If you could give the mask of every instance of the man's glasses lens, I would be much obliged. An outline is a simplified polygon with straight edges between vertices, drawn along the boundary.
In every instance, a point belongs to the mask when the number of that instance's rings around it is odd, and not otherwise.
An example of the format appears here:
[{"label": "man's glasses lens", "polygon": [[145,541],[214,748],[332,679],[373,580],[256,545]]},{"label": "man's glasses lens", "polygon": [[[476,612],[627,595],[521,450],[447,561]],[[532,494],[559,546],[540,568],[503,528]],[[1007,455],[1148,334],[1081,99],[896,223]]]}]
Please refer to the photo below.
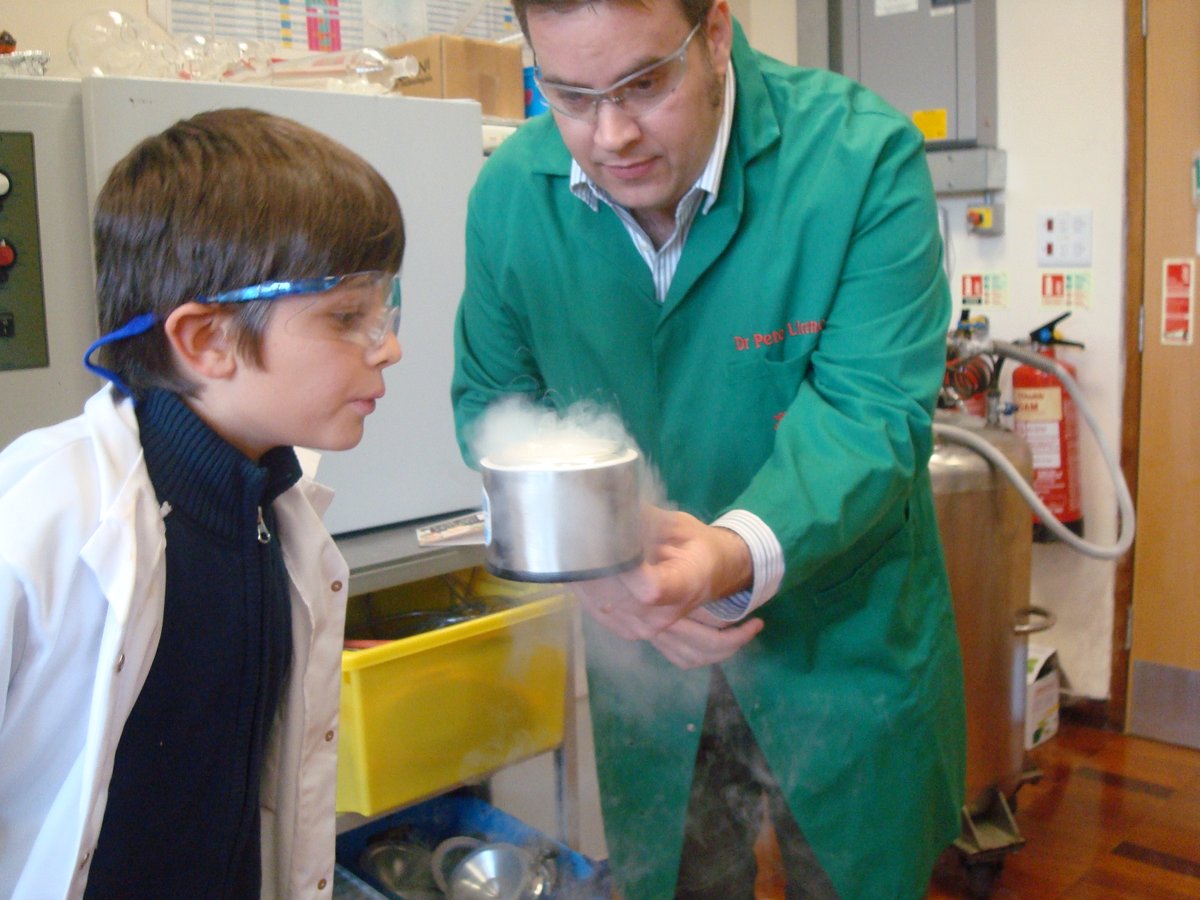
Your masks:
[{"label": "man's glasses lens", "polygon": [[606,100],[621,108],[628,116],[636,117],[648,113],[664,101],[680,84],[686,71],[686,54],[691,41],[701,27],[698,23],[674,54],[624,78],[604,90],[585,89],[542,80],[539,69],[536,75],[538,84],[549,105],[567,117],[593,122],[598,114],[600,103]]}]

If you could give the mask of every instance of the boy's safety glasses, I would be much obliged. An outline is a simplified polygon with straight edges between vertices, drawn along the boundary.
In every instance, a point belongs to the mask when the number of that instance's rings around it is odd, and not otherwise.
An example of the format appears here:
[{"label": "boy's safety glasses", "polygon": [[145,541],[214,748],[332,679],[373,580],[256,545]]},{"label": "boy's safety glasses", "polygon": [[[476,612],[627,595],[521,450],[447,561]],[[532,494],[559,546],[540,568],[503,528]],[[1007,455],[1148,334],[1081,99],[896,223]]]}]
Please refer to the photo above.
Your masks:
[{"label": "boy's safety glasses", "polygon": [[[335,339],[351,342],[373,351],[384,344],[388,336],[398,335],[401,307],[400,277],[393,272],[366,271],[343,275],[291,280],[275,280],[194,298],[194,302],[205,304],[232,304],[308,297],[310,302],[294,311],[283,324],[286,332],[312,338]],[[92,361],[91,357],[101,346],[150,331],[158,319],[154,313],[145,313],[135,317],[120,328],[99,338],[88,347],[83,358],[83,365],[91,372],[110,381],[127,396],[133,394],[117,374]]]},{"label": "boy's safety glasses", "polygon": [[593,124],[597,119],[601,102],[606,100],[629,116],[636,118],[648,113],[661,104],[681,83],[686,72],[688,48],[702,26],[702,21],[693,28],[677,51],[621,79],[604,89],[590,89],[543,80],[539,66],[533,70],[536,83],[550,106],[567,117]]},{"label": "boy's safety glasses", "polygon": [[345,275],[293,280],[276,280],[195,298],[195,302],[206,304],[229,304],[275,300],[298,296],[312,296],[314,301],[289,318],[286,329],[310,337],[336,337],[373,349],[382,345],[388,335],[398,335],[401,309],[401,288],[399,275],[378,271],[367,271]]}]

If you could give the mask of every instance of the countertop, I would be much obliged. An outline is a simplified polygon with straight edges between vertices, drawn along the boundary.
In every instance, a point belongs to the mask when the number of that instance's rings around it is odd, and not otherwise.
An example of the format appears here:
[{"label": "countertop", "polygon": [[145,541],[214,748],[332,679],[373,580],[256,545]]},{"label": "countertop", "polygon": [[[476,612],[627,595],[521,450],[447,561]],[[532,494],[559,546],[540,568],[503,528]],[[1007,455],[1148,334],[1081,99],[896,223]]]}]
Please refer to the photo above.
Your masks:
[{"label": "countertop", "polygon": [[418,527],[452,517],[457,513],[443,515],[337,536],[334,540],[350,568],[350,594],[354,595],[415,581],[482,564],[484,560],[484,549],[482,545],[439,547],[422,547],[417,543],[416,531]]}]

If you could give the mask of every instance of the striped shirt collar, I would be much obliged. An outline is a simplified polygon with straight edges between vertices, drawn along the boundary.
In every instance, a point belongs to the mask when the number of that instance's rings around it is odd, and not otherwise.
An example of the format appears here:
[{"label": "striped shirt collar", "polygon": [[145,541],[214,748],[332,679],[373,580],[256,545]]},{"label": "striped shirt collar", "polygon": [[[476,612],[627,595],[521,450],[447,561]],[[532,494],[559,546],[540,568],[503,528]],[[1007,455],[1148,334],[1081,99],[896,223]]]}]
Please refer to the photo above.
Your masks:
[{"label": "striped shirt collar", "polygon": [[[700,211],[706,214],[716,201],[732,125],[736,87],[732,62],[728,62],[726,72],[723,109],[712,152],[705,167],[689,192],[702,191],[708,195]],[[572,157],[569,187],[573,195],[585,203],[594,211],[598,210],[600,200],[614,208],[620,206],[585,173],[576,160]]]}]

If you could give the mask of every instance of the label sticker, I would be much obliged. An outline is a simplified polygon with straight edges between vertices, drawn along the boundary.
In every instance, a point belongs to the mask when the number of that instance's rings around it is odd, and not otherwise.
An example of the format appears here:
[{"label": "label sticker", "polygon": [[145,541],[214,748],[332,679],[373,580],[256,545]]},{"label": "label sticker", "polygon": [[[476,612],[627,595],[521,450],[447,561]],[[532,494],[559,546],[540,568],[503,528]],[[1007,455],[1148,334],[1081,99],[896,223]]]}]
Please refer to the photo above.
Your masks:
[{"label": "label sticker", "polygon": [[925,110],[915,110],[912,114],[912,120],[917,127],[924,135],[927,141],[932,140],[942,140],[948,138],[948,111],[944,108]]},{"label": "label sticker", "polygon": [[1161,328],[1161,341],[1162,345],[1191,346],[1194,336],[1194,260],[1186,258],[1164,259],[1162,323]]},{"label": "label sticker", "polygon": [[961,301],[964,306],[975,307],[1008,308],[1009,282],[1008,273],[1003,271],[992,272],[966,273],[961,276]]},{"label": "label sticker", "polygon": [[1046,387],[1014,388],[1014,401],[1017,407],[1015,418],[1023,423],[1038,422],[1059,422],[1063,417],[1063,388],[1047,385]]},{"label": "label sticker", "polygon": [[875,0],[875,15],[878,17],[918,11],[919,4],[918,0]]},{"label": "label sticker", "polygon": [[1060,430],[1058,421],[1036,421],[1022,424],[1016,431],[1025,438],[1032,456],[1032,467],[1037,470],[1054,469],[1062,469]]},{"label": "label sticker", "polygon": [[1077,309],[1088,309],[1092,308],[1093,292],[1093,275],[1090,269],[1044,272],[1041,276],[1041,304],[1046,307]]}]

